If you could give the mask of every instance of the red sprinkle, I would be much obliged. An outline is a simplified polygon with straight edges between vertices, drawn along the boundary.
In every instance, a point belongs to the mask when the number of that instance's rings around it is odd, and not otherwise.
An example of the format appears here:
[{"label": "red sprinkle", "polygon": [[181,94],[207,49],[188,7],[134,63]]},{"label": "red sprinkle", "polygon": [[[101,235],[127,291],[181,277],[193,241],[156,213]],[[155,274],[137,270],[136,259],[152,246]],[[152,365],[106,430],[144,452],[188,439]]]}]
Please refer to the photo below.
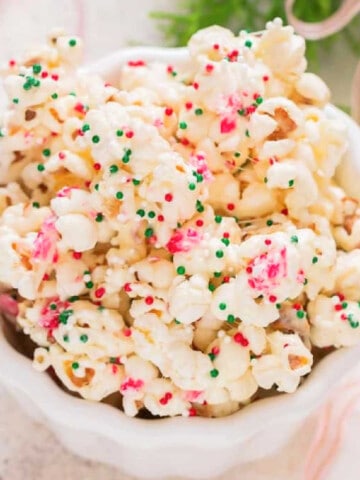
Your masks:
[{"label": "red sprinkle", "polygon": [[12,67],[14,67],[16,65],[16,61],[14,60],[10,60],[9,62],[9,66]]},{"label": "red sprinkle", "polygon": [[223,283],[228,283],[230,281],[230,277],[228,276],[224,276],[223,281]]},{"label": "red sprinkle", "polygon": [[207,64],[205,68],[206,72],[211,73],[213,71],[214,67],[212,64]]},{"label": "red sprinkle", "polygon": [[269,239],[265,239],[264,241],[265,245],[271,245],[272,241]]},{"label": "red sprinkle", "polygon": [[191,407],[193,408],[191,408],[188,410],[189,416],[190,417],[192,417],[197,416],[197,412],[195,408]]},{"label": "red sprinkle", "polygon": [[192,102],[186,102],[185,104],[185,108],[188,110],[190,110],[193,106]]},{"label": "red sprinkle", "polygon": [[165,115],[170,116],[173,114],[173,109],[169,107],[168,107],[166,108],[165,109]]},{"label": "red sprinkle", "polygon": [[193,87],[196,91],[199,87],[199,83],[197,82],[193,82]]},{"label": "red sprinkle", "polygon": [[128,62],[128,66],[133,67],[145,66],[145,62],[142,60],[138,60],[134,61],[130,61]]},{"label": "red sprinkle", "polygon": [[169,65],[168,67],[167,65],[167,71],[168,73],[172,73],[173,71],[173,66]]},{"label": "red sprinkle", "polygon": [[297,304],[293,304],[293,308],[296,310],[301,310],[302,307],[301,306],[299,303],[295,303]]},{"label": "red sprinkle", "polygon": [[269,76],[268,75],[264,75],[263,77],[263,81],[266,82],[269,80]]},{"label": "red sprinkle", "polygon": [[101,287],[100,287],[94,291],[96,292],[94,293],[96,298],[102,298],[106,291],[105,288]]},{"label": "red sprinkle", "polygon": [[72,255],[74,259],[76,259],[77,260],[82,258],[82,254],[83,253],[79,252],[74,251]]},{"label": "red sprinkle", "polygon": [[338,296],[340,301],[343,302],[345,300],[345,296],[342,294],[341,293],[337,293],[337,297]]},{"label": "red sprinkle", "polygon": [[123,331],[123,335],[126,337],[128,337],[132,335],[132,332],[130,328],[124,328]]},{"label": "red sprinkle", "polygon": [[251,274],[253,270],[251,266],[249,266],[246,268],[246,272],[249,274]]},{"label": "red sprinkle", "polygon": [[54,81],[58,81],[59,77],[59,75],[57,74],[52,74],[51,77]]},{"label": "red sprinkle", "polygon": [[101,164],[99,163],[94,163],[93,166],[94,170],[98,171],[99,170],[101,169]]},{"label": "red sprinkle", "polygon": [[131,138],[134,136],[134,132],[133,131],[130,131],[126,132],[125,136],[130,139]]},{"label": "red sprinkle", "polygon": [[196,226],[201,227],[202,227],[204,223],[203,220],[199,219],[197,220],[196,221]]},{"label": "red sprinkle", "polygon": [[342,310],[342,308],[343,308],[341,304],[336,304],[334,307],[335,310],[338,311]]},{"label": "red sprinkle", "polygon": [[66,157],[65,153],[61,152],[59,152],[58,155],[59,159],[63,160],[63,159],[67,158]]},{"label": "red sprinkle", "polygon": [[233,338],[235,342],[240,344],[240,345],[245,347],[249,345],[249,342],[246,337],[245,338],[241,332],[237,332],[234,336]]},{"label": "red sprinkle", "polygon": [[214,44],[213,47],[214,50],[218,50],[219,48],[219,44]]},{"label": "red sprinkle", "polygon": [[80,113],[85,113],[86,110],[83,104],[79,102],[74,106],[74,110]]},{"label": "red sprinkle", "polygon": [[228,205],[227,203],[227,208],[230,212],[231,211],[235,209],[235,205],[233,203],[229,203]]},{"label": "red sprinkle", "polygon": [[44,281],[48,281],[50,279],[50,275],[47,273],[45,273],[42,279]]},{"label": "red sprinkle", "polygon": [[151,296],[147,296],[145,299],[145,303],[148,305],[152,305],[154,301],[153,297]]},{"label": "red sprinkle", "polygon": [[271,303],[275,303],[277,301],[277,297],[275,295],[271,295],[269,296],[269,300]]},{"label": "red sprinkle", "polygon": [[125,292],[131,292],[132,290],[130,283],[125,283],[124,288]]},{"label": "red sprinkle", "polygon": [[170,202],[173,200],[173,195],[170,193],[166,193],[164,197],[165,201]]},{"label": "red sprinkle", "polygon": [[342,315],[341,313],[341,319],[343,320],[347,320],[347,315],[343,313]]},{"label": "red sprinkle", "polygon": [[228,133],[232,131],[236,128],[236,121],[232,119],[229,119],[226,117],[222,119],[220,125],[220,130],[222,134]]},{"label": "red sprinkle", "polygon": [[223,238],[229,238],[229,233],[228,232],[224,232],[223,234]]},{"label": "red sprinkle", "polygon": [[157,219],[159,222],[163,222],[164,220],[164,216],[160,214],[161,215],[158,215]]},{"label": "red sprinkle", "polygon": [[286,216],[288,215],[288,209],[287,208],[283,208],[285,209],[281,210],[281,213]]},{"label": "red sprinkle", "polygon": [[220,348],[216,346],[214,346],[211,351],[212,354],[214,355],[218,355],[220,352]]}]

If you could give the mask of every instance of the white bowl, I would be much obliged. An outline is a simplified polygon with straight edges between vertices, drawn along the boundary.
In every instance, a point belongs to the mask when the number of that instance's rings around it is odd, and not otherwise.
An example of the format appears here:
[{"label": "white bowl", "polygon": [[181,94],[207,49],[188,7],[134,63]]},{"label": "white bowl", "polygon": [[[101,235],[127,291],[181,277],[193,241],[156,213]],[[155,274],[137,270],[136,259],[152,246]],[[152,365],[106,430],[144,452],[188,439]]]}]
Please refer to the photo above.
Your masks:
[{"label": "white bowl", "polygon": [[[143,478],[162,478],[172,475],[190,478],[209,479],[239,464],[260,459],[271,454],[282,446],[293,435],[303,422],[326,398],[328,394],[359,358],[360,346],[341,349],[330,354],[319,363],[297,392],[260,400],[229,417],[214,419],[198,418],[173,418],[158,420],[129,419],[124,413],[110,406],[79,399],[69,395],[59,388],[49,376],[37,372],[32,368],[31,361],[16,351],[0,327],[0,380],[18,402],[32,416],[45,422],[71,451],[84,457],[112,465],[131,475]],[[161,60],[175,65],[188,60],[185,49],[133,48],[120,51],[91,66],[86,70],[99,73],[110,81],[116,80],[120,66],[130,59]],[[347,187],[350,179],[360,171],[360,158],[356,155],[360,150],[360,129],[351,119],[333,106],[328,106],[328,115],[349,126],[350,154],[344,161],[349,176],[340,174],[341,182]]]}]

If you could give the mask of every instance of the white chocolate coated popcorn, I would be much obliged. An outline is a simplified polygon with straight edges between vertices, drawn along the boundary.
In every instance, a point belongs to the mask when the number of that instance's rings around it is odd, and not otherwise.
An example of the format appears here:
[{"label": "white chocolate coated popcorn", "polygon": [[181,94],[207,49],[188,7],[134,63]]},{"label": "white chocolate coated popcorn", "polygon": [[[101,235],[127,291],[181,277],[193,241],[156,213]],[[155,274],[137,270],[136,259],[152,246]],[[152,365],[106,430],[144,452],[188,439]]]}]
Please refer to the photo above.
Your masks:
[{"label": "white chocolate coated popcorn", "polygon": [[66,388],[88,399],[110,403],[132,416],[228,416],[274,387],[283,392],[294,392],[317,360],[316,348],[349,346],[359,341],[360,215],[357,201],[347,196],[332,178],[347,146],[346,132],[338,122],[328,118],[324,109],[330,94],[322,80],[306,70],[305,41],[277,19],[256,35],[242,30],[238,36],[219,26],[198,31],[188,43],[189,58],[179,65],[132,59],[116,73],[113,86],[100,77],[80,72],[81,40],[58,31],[51,34],[48,45],[10,63],[4,71],[4,83],[10,102],[0,118],[1,187],[0,192],[0,287],[18,307],[17,324],[35,344],[34,367],[43,371],[51,367]]}]

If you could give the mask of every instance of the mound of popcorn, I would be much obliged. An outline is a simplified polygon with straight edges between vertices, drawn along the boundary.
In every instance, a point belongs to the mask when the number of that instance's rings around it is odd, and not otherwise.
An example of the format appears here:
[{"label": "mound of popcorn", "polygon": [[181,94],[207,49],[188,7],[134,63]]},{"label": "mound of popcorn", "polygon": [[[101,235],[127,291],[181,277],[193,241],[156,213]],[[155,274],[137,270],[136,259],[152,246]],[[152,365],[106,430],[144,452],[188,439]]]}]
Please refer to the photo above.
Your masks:
[{"label": "mound of popcorn", "polygon": [[137,57],[120,68],[114,86],[80,68],[82,40],[54,31],[46,46],[4,66],[3,81],[9,102],[0,117],[0,278],[2,307],[16,313],[17,326],[35,343],[34,367],[42,372],[51,368],[67,389],[95,402],[116,394],[127,416],[149,413],[154,416],[220,416],[230,414],[262,396],[268,391],[295,392],[321,353],[360,342],[360,208],[356,200],[347,196],[334,180],[334,172],[347,149],[345,128],[325,113],[330,91],[320,78],[306,71],[305,41],[277,19],[259,33],[240,32],[238,36],[217,25],[200,31],[189,40],[187,61],[177,64],[155,63]]}]

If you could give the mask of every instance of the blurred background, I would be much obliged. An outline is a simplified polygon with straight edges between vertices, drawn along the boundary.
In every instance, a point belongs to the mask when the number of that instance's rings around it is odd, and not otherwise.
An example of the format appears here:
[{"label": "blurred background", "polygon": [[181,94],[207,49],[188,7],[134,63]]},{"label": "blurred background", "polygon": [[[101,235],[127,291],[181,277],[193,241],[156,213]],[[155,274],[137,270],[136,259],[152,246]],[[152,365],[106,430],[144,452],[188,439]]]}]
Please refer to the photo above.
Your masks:
[{"label": "blurred background", "polygon": [[[0,61],[5,61],[23,51],[25,47],[30,47],[43,41],[50,29],[57,26],[64,27],[68,32],[81,35],[85,42],[85,61],[92,61],[121,47],[133,44],[184,46],[193,32],[207,25],[216,23],[230,27],[236,32],[243,28],[250,29],[261,29],[266,21],[277,16],[285,17],[284,0],[102,0],[0,0]],[[349,105],[351,81],[360,52],[360,16],[358,15],[343,31],[327,39],[308,43],[307,54],[310,64],[310,68],[320,74],[330,86],[333,92],[334,103],[345,107]],[[328,17],[340,5],[342,0],[296,0],[294,12],[304,21],[318,21]]]}]

